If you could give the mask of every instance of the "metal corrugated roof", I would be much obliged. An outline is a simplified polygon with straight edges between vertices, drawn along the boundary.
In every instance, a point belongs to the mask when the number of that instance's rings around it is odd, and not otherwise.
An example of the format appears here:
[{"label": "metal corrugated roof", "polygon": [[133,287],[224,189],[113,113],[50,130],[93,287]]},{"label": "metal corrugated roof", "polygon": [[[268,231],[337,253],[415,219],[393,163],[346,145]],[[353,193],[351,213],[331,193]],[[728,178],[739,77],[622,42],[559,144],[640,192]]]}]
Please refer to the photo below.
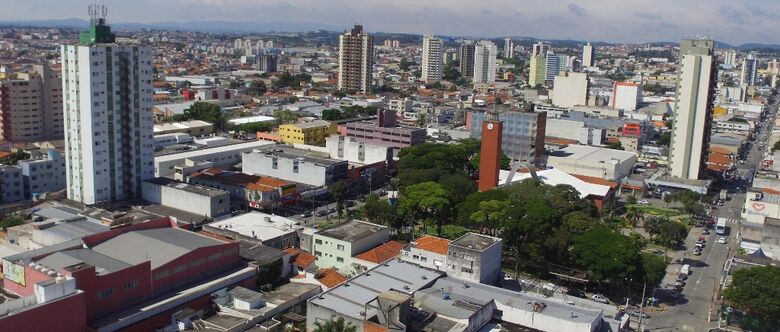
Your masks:
[{"label": "metal corrugated roof", "polygon": [[147,261],[151,261],[151,268],[155,269],[195,249],[225,244],[226,243],[188,231],[175,228],[159,228],[127,232],[117,236],[94,247],[93,250],[124,262],[134,265]]}]

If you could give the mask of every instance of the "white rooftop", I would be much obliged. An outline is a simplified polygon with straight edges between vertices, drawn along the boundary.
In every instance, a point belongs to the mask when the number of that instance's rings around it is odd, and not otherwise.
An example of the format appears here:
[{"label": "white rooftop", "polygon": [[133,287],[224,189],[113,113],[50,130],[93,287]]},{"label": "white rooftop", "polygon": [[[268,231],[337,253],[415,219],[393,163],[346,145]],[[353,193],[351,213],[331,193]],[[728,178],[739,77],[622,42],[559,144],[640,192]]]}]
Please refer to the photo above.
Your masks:
[{"label": "white rooftop", "polygon": [[622,162],[637,156],[637,153],[620,150],[597,147],[581,145],[570,145],[566,147],[555,151],[548,158],[563,158],[595,162],[603,161],[606,162],[612,161],[616,159]]},{"label": "white rooftop", "polygon": [[239,125],[248,123],[261,122],[274,121],[277,119],[273,118],[275,117],[258,115],[259,116],[252,116],[248,117],[236,118],[228,120],[228,123],[236,125]]},{"label": "white rooftop", "polygon": [[[568,173],[552,168],[553,169],[540,170],[536,172],[539,180],[546,184],[555,186],[561,184],[570,185],[576,189],[580,194],[580,198],[584,198],[590,195],[599,196],[606,196],[610,188],[609,186],[590,183],[580,179]],[[512,183],[518,182],[532,177],[530,173],[516,173],[512,179]],[[499,185],[505,184],[510,171],[504,170],[500,170],[499,177]]]},{"label": "white rooftop", "polygon": [[155,132],[162,132],[172,130],[184,129],[188,129],[194,127],[202,127],[209,126],[213,125],[205,121],[197,120],[191,120],[187,121],[177,122],[163,123],[155,124],[153,130]]},{"label": "white rooftop", "polygon": [[243,143],[227,145],[211,148],[201,149],[170,154],[155,157],[154,159],[156,164],[162,162],[197,157],[212,154],[247,149],[252,149],[275,144],[275,142],[257,140],[259,141],[254,141]]},{"label": "white rooftop", "polygon": [[208,224],[208,227],[222,229],[234,232],[249,237],[254,237],[261,241],[270,240],[289,233],[294,232],[299,228],[298,222],[284,217],[257,212],[250,212],[244,214]]}]

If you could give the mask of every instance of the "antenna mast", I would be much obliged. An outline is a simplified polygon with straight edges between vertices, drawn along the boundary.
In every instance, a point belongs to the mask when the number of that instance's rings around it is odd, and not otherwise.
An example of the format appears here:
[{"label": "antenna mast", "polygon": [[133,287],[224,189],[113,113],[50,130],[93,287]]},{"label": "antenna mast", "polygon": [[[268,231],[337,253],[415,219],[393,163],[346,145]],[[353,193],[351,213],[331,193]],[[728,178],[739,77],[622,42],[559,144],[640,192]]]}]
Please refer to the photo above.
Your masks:
[{"label": "antenna mast", "polygon": [[88,12],[90,19],[90,25],[95,26],[100,24],[104,24],[107,16],[107,7],[103,5],[93,4],[88,6]]}]

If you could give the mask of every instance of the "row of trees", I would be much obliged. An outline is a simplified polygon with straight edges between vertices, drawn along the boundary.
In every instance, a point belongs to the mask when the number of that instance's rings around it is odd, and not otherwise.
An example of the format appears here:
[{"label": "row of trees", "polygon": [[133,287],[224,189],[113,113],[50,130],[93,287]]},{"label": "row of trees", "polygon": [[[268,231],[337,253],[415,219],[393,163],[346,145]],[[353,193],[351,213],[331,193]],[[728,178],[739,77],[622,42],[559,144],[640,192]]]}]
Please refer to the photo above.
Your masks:
[{"label": "row of trees", "polygon": [[345,107],[338,109],[327,109],[323,110],[321,118],[328,121],[334,121],[354,118],[368,116],[372,116],[377,114],[377,108],[373,106],[364,107],[356,105],[355,106]]}]

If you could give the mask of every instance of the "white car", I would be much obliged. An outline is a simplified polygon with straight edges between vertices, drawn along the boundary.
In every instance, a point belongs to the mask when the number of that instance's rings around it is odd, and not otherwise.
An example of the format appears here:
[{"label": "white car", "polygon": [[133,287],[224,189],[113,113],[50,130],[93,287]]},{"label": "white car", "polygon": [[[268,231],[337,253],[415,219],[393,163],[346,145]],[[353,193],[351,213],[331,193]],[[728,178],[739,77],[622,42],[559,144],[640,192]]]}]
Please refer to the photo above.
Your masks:
[{"label": "white car", "polygon": [[726,242],[726,241],[725,237],[721,237],[718,239],[718,243],[723,244],[727,243]]},{"label": "white car", "polygon": [[636,204],[643,205],[649,205],[650,203],[646,200],[640,200],[636,202],[638,203]]},{"label": "white car", "polygon": [[607,304],[609,304],[610,303],[608,299],[602,295],[598,294],[594,294],[591,298],[593,301],[602,303]]}]

